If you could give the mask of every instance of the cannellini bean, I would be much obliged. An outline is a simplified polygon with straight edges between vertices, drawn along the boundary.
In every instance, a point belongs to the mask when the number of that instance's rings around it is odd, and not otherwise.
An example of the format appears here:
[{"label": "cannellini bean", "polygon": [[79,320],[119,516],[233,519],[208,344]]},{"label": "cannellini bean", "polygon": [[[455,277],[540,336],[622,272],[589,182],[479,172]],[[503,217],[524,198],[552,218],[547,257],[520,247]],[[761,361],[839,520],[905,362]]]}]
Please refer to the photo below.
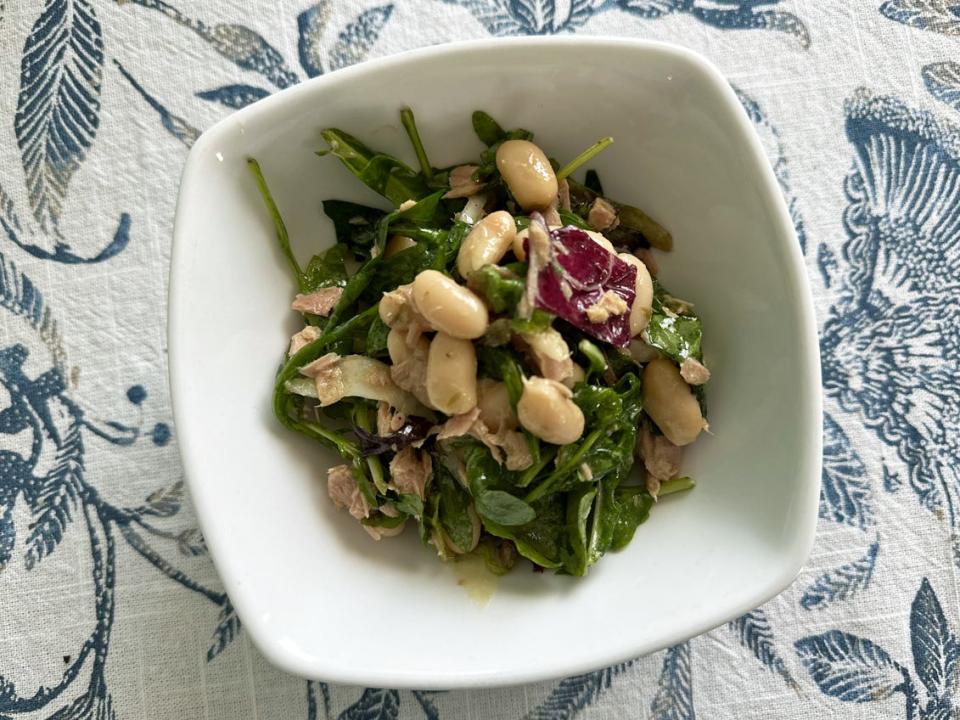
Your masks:
[{"label": "cannellini bean", "polygon": [[418,354],[424,357],[427,355],[427,349],[429,342],[425,336],[421,335],[417,336],[416,345],[412,347],[408,344],[409,334],[406,329],[398,328],[392,328],[387,335],[387,350],[392,363],[397,365],[403,362],[413,355]]},{"label": "cannellini bean", "polygon": [[490,431],[495,433],[503,429],[514,430],[517,426],[517,418],[511,405],[508,391],[505,383],[486,378],[478,381],[478,406],[480,410],[480,419]]},{"label": "cannellini bean", "polygon": [[508,140],[500,145],[497,151],[496,158],[497,167],[510,191],[524,210],[546,210],[558,196],[558,181],[549,161],[541,149],[533,143],[525,140]]},{"label": "cannellini bean", "polygon": [[586,379],[586,374],[583,368],[575,362],[572,367],[572,375],[569,377],[561,381],[565,386],[571,389]]},{"label": "cannellini bean", "polygon": [[431,342],[427,361],[426,380],[428,398],[433,406],[447,415],[458,415],[469,411],[477,405],[477,361],[474,346],[469,340],[453,337],[443,332],[438,332]]},{"label": "cannellini bean", "polygon": [[413,282],[413,299],[418,311],[433,328],[456,338],[473,339],[481,337],[488,328],[488,315],[486,307],[482,300],[468,289],[459,285],[449,277],[436,270],[426,270],[419,273]]},{"label": "cannellini bean", "polygon": [[529,236],[529,228],[524,228],[524,229],[516,233],[513,240],[513,252],[518,261],[524,262],[526,259],[526,251],[524,247],[524,243]]},{"label": "cannellini bean", "polygon": [[[616,253],[616,250],[610,240],[605,237],[602,233],[591,230],[585,230],[586,234],[598,244],[610,253]],[[620,257],[625,260],[622,253]]]},{"label": "cannellini bean", "polygon": [[385,247],[384,253],[384,257],[387,258],[391,257],[404,250],[416,245],[416,242],[410,237],[402,235],[393,235],[388,241]]},{"label": "cannellini bean", "polygon": [[635,285],[636,296],[630,312],[630,328],[631,336],[637,336],[646,328],[652,314],[653,287],[651,276],[645,264],[637,257],[629,253],[621,253],[617,256],[622,260],[634,266],[637,270]]},{"label": "cannellini bean", "polygon": [[682,378],[676,365],[669,359],[661,357],[650,361],[643,370],[642,389],[644,408],[665,436],[677,446],[684,446],[694,441],[706,425],[699,404],[690,387]]},{"label": "cannellini bean", "polygon": [[486,265],[498,263],[511,247],[516,234],[516,227],[514,219],[508,212],[501,210],[488,215],[478,222],[463,241],[458,254],[457,267],[461,276],[466,279],[471,272],[475,271]]},{"label": "cannellini bean", "polygon": [[572,391],[559,382],[538,377],[534,377],[524,381],[524,390],[517,407],[518,417],[521,425],[534,435],[547,442],[560,445],[573,443],[583,435],[585,419],[581,410],[572,400]]}]

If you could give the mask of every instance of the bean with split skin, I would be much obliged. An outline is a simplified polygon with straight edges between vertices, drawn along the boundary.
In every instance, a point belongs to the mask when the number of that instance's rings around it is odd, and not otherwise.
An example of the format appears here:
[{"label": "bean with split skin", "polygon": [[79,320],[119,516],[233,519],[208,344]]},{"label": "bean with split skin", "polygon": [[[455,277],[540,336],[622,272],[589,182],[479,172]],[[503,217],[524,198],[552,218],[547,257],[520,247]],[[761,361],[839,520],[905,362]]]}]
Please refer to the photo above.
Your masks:
[{"label": "bean with split skin", "polygon": [[468,412],[477,405],[477,359],[473,343],[468,340],[454,337],[439,331],[430,343],[427,361],[426,376],[427,394],[431,404],[440,411],[448,415],[455,415]]},{"label": "bean with split skin", "polygon": [[413,283],[413,299],[419,313],[424,317],[431,327],[453,337],[467,340],[481,337],[488,327],[488,311],[482,300],[468,289],[459,285],[449,277],[436,270],[426,270],[419,273]]},{"label": "bean with split skin", "polygon": [[544,441],[559,445],[565,445],[575,442],[583,435],[585,420],[582,410],[573,402],[571,390],[559,382],[540,377],[534,377],[524,381],[523,392],[517,406],[517,412],[520,424],[531,433]]},{"label": "bean with split skin", "polygon": [[517,417],[511,405],[508,391],[505,383],[487,378],[483,378],[478,383],[478,406],[480,410],[480,419],[491,432],[497,432],[502,429],[513,430],[517,427]]},{"label": "bean with split skin", "polygon": [[645,366],[642,379],[642,392],[644,409],[667,438],[675,445],[682,446],[692,443],[706,426],[699,404],[689,385],[684,381],[677,366],[667,358],[660,357],[652,360]]},{"label": "bean with split skin", "polygon": [[512,194],[522,208],[527,211],[544,210],[552,204],[558,195],[558,181],[550,163],[543,151],[534,143],[524,140],[508,140],[500,145],[496,154],[497,167]]},{"label": "bean with split skin", "polygon": [[653,289],[652,278],[645,264],[637,257],[629,253],[619,253],[618,258],[636,267],[635,294],[635,299],[631,307],[630,318],[630,330],[631,336],[635,337],[646,328],[652,314]]},{"label": "bean with split skin", "polygon": [[457,267],[460,274],[463,278],[486,265],[498,263],[512,246],[516,233],[516,225],[513,217],[508,212],[501,210],[487,215],[476,224],[464,240],[458,252]]}]

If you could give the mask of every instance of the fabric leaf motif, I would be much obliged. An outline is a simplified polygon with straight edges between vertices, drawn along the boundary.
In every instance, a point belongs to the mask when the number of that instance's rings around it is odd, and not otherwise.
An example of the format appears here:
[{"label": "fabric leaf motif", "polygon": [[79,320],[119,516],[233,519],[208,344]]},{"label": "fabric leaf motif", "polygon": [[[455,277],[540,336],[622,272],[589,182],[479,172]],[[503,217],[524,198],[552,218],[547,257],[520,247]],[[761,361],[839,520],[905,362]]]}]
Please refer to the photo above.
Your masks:
[{"label": "fabric leaf motif", "polygon": [[960,659],[960,647],[955,636],[950,630],[938,599],[928,579],[924,578],[912,604],[910,613],[911,645],[916,674],[931,695],[936,698],[945,698],[952,689],[956,681],[957,664]]},{"label": "fabric leaf motif", "polygon": [[799,639],[794,646],[804,666],[823,693],[843,701],[862,703],[886,698],[898,691],[905,692],[910,683],[907,671],[893,660],[885,650],[869,640],[836,630],[832,630],[822,634]]},{"label": "fabric leaf motif", "polygon": [[28,547],[25,558],[27,568],[31,569],[45,557],[51,554],[61,541],[78,508],[79,499],[83,489],[83,444],[80,421],[74,419],[66,433],[62,444],[57,451],[54,466],[40,482],[37,488],[27,496],[34,517],[26,543]]},{"label": "fabric leaf motif", "polygon": [[0,502],[0,571],[2,571],[10,560],[15,541],[15,528],[12,515],[12,499]]},{"label": "fabric leaf motif", "polygon": [[872,508],[872,492],[864,477],[866,470],[860,458],[853,450],[845,433],[829,414],[825,414],[822,482],[819,513],[821,518],[863,529],[874,524]]},{"label": "fabric leaf motif", "polygon": [[341,713],[338,720],[398,720],[400,703],[398,690],[366,688],[363,692],[359,700]]},{"label": "fabric leaf motif", "polygon": [[114,60],[115,65],[124,77],[137,92],[159,115],[163,126],[167,131],[188,148],[199,138],[200,132],[182,118],[173,114],[142,86],[118,61]]},{"label": "fabric leaf motif", "polygon": [[524,720],[570,720],[578,715],[580,711],[593,704],[603,692],[611,687],[613,678],[622,673],[633,664],[632,661],[601,670],[567,678],[559,682],[546,699],[526,716]]},{"label": "fabric leaf motif", "polygon": [[217,626],[214,632],[212,643],[207,652],[207,661],[210,662],[226,649],[239,633],[241,624],[230,601],[226,599],[221,607]]},{"label": "fabric leaf motif", "polygon": [[872,578],[879,548],[879,541],[875,541],[869,547],[865,555],[850,563],[845,564],[820,576],[804,593],[800,601],[801,606],[807,610],[826,608],[836,602],[848,599],[868,586]]},{"label": "fabric leaf motif", "polygon": [[880,12],[889,19],[916,28],[949,35],[960,35],[960,3],[952,2],[945,0],[887,0],[880,8]]},{"label": "fabric leaf motif", "polygon": [[339,35],[337,40],[330,52],[329,61],[330,69],[335,70],[351,65],[364,59],[378,39],[381,31],[391,16],[394,6],[389,4],[370,8],[364,11],[352,22],[347,25]]},{"label": "fabric leaf motif", "polygon": [[671,13],[679,9],[682,3],[678,0],[620,0],[618,4],[623,9],[644,18],[658,18]]},{"label": "fabric leaf motif", "polygon": [[324,72],[322,58],[322,44],[323,34],[330,19],[331,5],[330,0],[322,0],[301,13],[297,16],[298,34],[298,54],[301,66],[309,77],[315,77],[320,75]]},{"label": "fabric leaf motif", "polygon": [[764,611],[758,608],[737,618],[729,623],[730,628],[737,634],[741,645],[750,650],[757,659],[767,668],[781,677],[788,686],[795,689],[798,685],[787,668],[785,662],[776,649],[773,638],[773,632],[768,619]]},{"label": "fabric leaf motif", "polygon": [[922,76],[928,92],[936,99],[949,105],[960,112],[960,63],[951,61],[926,65],[922,71]]},{"label": "fabric leaf motif", "polygon": [[695,713],[692,696],[691,655],[689,642],[669,648],[666,652],[656,694],[651,705],[651,714],[654,720],[695,720]]},{"label": "fabric leaf motif", "polygon": [[34,215],[43,230],[56,231],[70,181],[84,159],[94,140],[99,122],[103,51],[101,27],[88,0],[46,0],[43,10],[26,40],[21,63],[20,89],[14,123],[14,129],[26,178],[28,199]]},{"label": "fabric leaf motif", "polygon": [[270,95],[270,92],[259,87],[242,84],[232,84],[196,93],[198,98],[219,103],[230,108],[239,109]]},{"label": "fabric leaf motif", "polygon": [[139,508],[139,513],[145,515],[152,515],[158,517],[171,517],[180,511],[184,493],[184,484],[182,480],[171,485],[154,491],[147,497],[145,506]]}]

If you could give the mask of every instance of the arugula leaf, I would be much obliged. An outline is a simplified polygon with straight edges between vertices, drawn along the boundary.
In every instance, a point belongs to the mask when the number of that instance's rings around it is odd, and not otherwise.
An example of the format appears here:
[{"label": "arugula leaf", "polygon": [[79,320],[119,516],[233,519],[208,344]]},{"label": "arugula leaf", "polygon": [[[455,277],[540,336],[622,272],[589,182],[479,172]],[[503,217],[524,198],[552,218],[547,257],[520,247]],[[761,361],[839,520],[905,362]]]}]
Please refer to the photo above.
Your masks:
[{"label": "arugula leaf", "polygon": [[510,527],[501,525],[488,521],[484,521],[484,526],[489,533],[498,537],[513,540],[519,553],[538,565],[547,568],[559,568],[563,565],[561,544],[564,534],[566,510],[562,496],[553,496],[532,504],[535,516],[532,521],[520,526]]},{"label": "arugula leaf", "polygon": [[288,231],[263,175],[259,163],[253,158],[247,158],[248,167],[254,176],[263,201],[271,215],[274,225],[278,243],[294,275],[297,285],[301,292],[304,292],[303,273],[291,249]]},{"label": "arugula leaf", "polygon": [[521,499],[501,490],[487,490],[474,497],[476,510],[483,521],[489,521],[504,526],[515,526],[527,524],[535,519],[535,513],[532,507]]},{"label": "arugula leaf", "polygon": [[702,361],[702,324],[700,318],[689,309],[679,315],[668,307],[669,296],[660,284],[654,279],[654,295],[651,319],[642,335],[643,340],[679,364],[688,357]]},{"label": "arugula leaf", "polygon": [[567,573],[576,576],[582,576],[586,574],[588,564],[587,544],[588,540],[587,527],[589,518],[597,492],[596,488],[592,486],[584,486],[568,493],[566,509],[567,539],[570,548],[564,551],[563,568]]},{"label": "arugula leaf", "polygon": [[472,502],[470,494],[463,489],[440,458],[435,458],[433,463],[435,491],[439,497],[438,514],[439,524],[455,546],[462,551],[467,552],[473,549],[475,528],[469,514]]},{"label": "arugula leaf", "polygon": [[593,231],[593,229],[586,220],[576,213],[571,211],[560,209],[558,212],[563,226],[572,225],[580,229]]},{"label": "arugula leaf", "polygon": [[338,157],[347,168],[366,185],[398,206],[408,199],[418,200],[430,194],[431,190],[421,175],[395,157],[373,151],[358,139],[347,133],[335,128],[330,128],[320,131],[322,136],[329,146],[329,152]]},{"label": "arugula leaf", "polygon": [[323,211],[333,222],[338,243],[347,247],[358,260],[368,260],[378,237],[379,222],[388,214],[382,210],[347,201],[337,200],[322,200]]},{"label": "arugula leaf", "polygon": [[642,487],[618,487],[614,494],[613,527],[609,549],[615,551],[622,549],[631,541],[638,526],[647,520],[655,500]]},{"label": "arugula leaf", "polygon": [[367,334],[365,348],[365,353],[373,357],[383,357],[387,355],[387,339],[390,329],[382,320],[378,314],[371,323]]},{"label": "arugula leaf", "polygon": [[402,494],[394,502],[395,507],[402,513],[420,520],[424,515],[424,501],[418,495],[412,494]]},{"label": "arugula leaf", "polygon": [[473,128],[477,136],[485,145],[490,146],[503,141],[506,137],[506,133],[500,125],[490,115],[483,111],[478,110],[473,112],[472,117],[472,122]]},{"label": "arugula leaf", "polygon": [[506,384],[511,403],[515,410],[523,390],[521,365],[517,355],[513,351],[503,348],[478,345],[477,351],[479,375],[502,381]]},{"label": "arugula leaf", "polygon": [[519,317],[515,317],[510,321],[512,330],[518,333],[533,333],[545,331],[551,327],[555,316],[548,312],[539,308],[535,308],[529,319]]},{"label": "arugula leaf", "polygon": [[500,269],[494,265],[487,265],[469,274],[468,287],[485,300],[490,309],[497,313],[512,312],[523,296],[525,285],[524,280]]},{"label": "arugula leaf", "polygon": [[413,112],[409,107],[401,109],[400,114],[401,122],[410,140],[418,160],[423,175],[428,183],[432,180],[433,170],[431,166],[418,130]]},{"label": "arugula leaf", "polygon": [[301,286],[305,294],[327,287],[345,287],[348,277],[345,263],[346,247],[338,243],[323,253],[315,255],[308,263],[302,274],[303,280]]},{"label": "arugula leaf", "polygon": [[[618,202],[605,197],[617,212],[619,223],[617,227],[604,233],[614,245],[632,247],[637,246],[646,247],[651,246],[661,250],[668,251],[672,249],[672,234],[641,210],[635,207]],[[583,218],[588,216],[590,207],[601,194],[583,184],[579,183],[571,178],[567,178],[570,192],[572,210]]]}]

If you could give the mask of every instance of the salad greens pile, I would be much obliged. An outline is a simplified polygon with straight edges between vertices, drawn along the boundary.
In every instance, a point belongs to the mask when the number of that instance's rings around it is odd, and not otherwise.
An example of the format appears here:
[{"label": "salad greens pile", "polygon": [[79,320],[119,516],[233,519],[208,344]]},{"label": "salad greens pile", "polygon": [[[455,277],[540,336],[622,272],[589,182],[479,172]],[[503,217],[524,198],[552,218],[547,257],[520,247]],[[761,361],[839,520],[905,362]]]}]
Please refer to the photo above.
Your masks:
[{"label": "salad greens pile", "polygon": [[[279,423],[336,451],[345,462],[329,471],[328,488],[332,500],[349,511],[375,539],[397,534],[410,523],[443,560],[470,553],[481,555],[492,573],[505,574],[521,556],[542,567],[580,577],[607,552],[628,544],[659,498],[694,487],[691,478],[678,476],[681,441],[675,443],[670,409],[652,410],[664,393],[645,385],[646,366],[696,397],[693,421],[703,423],[701,322],[689,304],[671,297],[647,270],[657,271],[649,249],[670,250],[671,235],[641,210],[606,198],[598,175],[591,170],[580,183],[571,176],[613,141],[606,137],[563,166],[549,158],[557,189],[549,206],[524,208],[501,151],[505,143],[534,139],[527,129],[506,130],[485,112],[474,112],[472,126],[484,148],[472,165],[433,167],[409,108],[399,114],[414,151],[416,166],[374,149],[339,128],[321,131],[327,146],[316,155],[332,156],[387,202],[380,208],[332,198],[321,203],[338,241],[301,266],[257,160],[247,161],[275,225],[278,244],[291,270],[304,327],[293,339],[276,378],[272,407]],[[488,319],[480,336],[461,335],[431,321],[418,287],[426,271],[438,271],[429,281],[480,301]],[[464,244],[485,218],[505,210],[510,238],[493,260],[462,276]],[[572,442],[557,443],[533,420],[535,379],[548,400],[568,414],[580,432]],[[458,381],[433,358],[441,334],[464,355],[469,388],[452,400],[438,400],[441,389]],[[637,334],[634,306],[642,303],[641,276],[653,287]]]}]

